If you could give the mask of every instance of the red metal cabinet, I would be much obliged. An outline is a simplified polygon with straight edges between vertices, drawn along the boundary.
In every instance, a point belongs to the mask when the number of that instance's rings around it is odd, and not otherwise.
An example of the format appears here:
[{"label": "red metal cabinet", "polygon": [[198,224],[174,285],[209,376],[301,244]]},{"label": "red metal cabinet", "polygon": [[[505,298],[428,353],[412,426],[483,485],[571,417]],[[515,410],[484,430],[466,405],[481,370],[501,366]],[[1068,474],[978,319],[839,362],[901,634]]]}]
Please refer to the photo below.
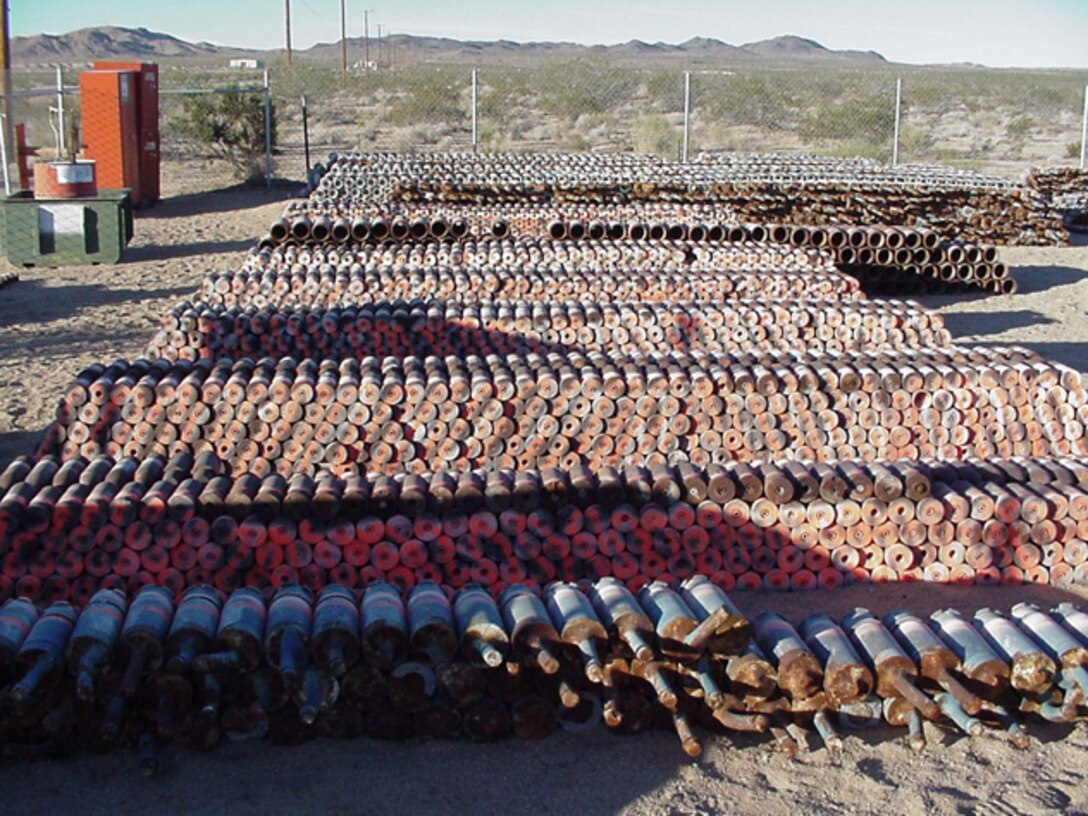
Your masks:
[{"label": "red metal cabinet", "polygon": [[161,159],[159,121],[159,87],[158,66],[152,63],[101,61],[95,61],[93,65],[94,70],[137,72],[138,93],[137,110],[139,133],[139,150],[140,200],[145,206],[160,199],[160,165]]},{"label": "red metal cabinet", "polygon": [[126,71],[89,71],[80,73],[81,114],[82,137],[86,157],[95,160],[97,179],[99,188],[129,188],[134,205],[141,201],[138,116],[137,107],[137,74]]}]

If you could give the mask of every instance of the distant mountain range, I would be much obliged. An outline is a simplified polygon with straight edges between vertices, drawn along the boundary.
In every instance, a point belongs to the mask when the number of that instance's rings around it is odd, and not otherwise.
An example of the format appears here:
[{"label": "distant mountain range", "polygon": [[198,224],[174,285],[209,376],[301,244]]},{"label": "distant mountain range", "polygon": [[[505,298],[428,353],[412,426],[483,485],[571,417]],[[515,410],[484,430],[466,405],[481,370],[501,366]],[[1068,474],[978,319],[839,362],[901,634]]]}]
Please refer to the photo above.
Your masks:
[{"label": "distant mountain range", "polygon": [[[394,45],[401,56],[415,60],[487,58],[501,60],[546,56],[568,57],[587,56],[608,56],[626,58],[678,58],[728,60],[821,61],[871,63],[885,62],[884,56],[872,51],[832,50],[812,40],[794,36],[784,36],[737,46],[712,38],[696,37],[680,44],[654,43],[632,40],[622,44],[588,46],[567,42],[464,41],[453,39],[396,34],[385,38],[384,43]],[[31,63],[72,62],[109,58],[129,58],[204,59],[244,55],[257,58],[278,54],[279,50],[262,51],[217,45],[205,42],[191,43],[171,35],[138,28],[105,26],[83,29],[60,35],[43,34],[11,38],[12,61],[15,65]],[[340,42],[334,41],[295,51],[300,55],[316,57],[340,57]],[[364,38],[348,38],[351,59],[358,59],[364,54]],[[371,50],[375,49],[376,40],[371,37]]]},{"label": "distant mountain range", "polygon": [[144,28],[133,29],[109,26],[82,29],[61,35],[42,34],[11,39],[12,63],[71,61],[120,57],[162,57],[177,58],[214,56],[237,50],[224,48],[208,43],[191,43],[169,35],[150,31]]}]

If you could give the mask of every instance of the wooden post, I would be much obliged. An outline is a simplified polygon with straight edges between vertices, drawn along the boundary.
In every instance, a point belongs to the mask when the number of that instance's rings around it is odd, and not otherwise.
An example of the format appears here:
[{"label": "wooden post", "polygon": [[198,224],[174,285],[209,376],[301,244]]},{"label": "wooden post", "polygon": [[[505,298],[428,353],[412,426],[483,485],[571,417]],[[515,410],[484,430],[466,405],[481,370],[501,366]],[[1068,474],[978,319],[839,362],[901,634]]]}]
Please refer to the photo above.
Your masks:
[{"label": "wooden post", "polygon": [[292,58],[291,32],[290,13],[290,0],[285,0],[285,37],[286,59],[287,64],[290,65]]}]

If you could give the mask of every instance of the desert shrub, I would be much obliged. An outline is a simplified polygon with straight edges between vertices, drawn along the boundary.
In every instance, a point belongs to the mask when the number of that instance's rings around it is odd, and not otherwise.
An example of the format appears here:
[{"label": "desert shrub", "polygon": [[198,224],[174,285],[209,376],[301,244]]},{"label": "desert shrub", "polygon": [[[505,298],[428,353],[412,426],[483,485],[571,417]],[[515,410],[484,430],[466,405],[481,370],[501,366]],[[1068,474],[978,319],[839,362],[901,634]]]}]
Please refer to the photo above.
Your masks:
[{"label": "desert shrub", "polygon": [[614,68],[600,61],[592,59],[580,59],[558,64],[542,77],[543,87],[540,94],[540,103],[545,112],[567,120],[576,120],[580,115],[610,112],[631,100],[637,91],[639,84],[636,73],[628,69]]},{"label": "desert shrub", "polygon": [[871,96],[849,98],[840,102],[822,105],[806,113],[799,129],[800,135],[807,141],[858,140],[874,144],[881,144],[890,139],[893,132],[895,116],[894,107],[886,98]]},{"label": "desert shrub", "polygon": [[1025,114],[1019,114],[1008,123],[1006,127],[1006,135],[1009,140],[1016,143],[1023,143],[1030,136],[1036,125],[1035,119]]},{"label": "desert shrub", "polygon": [[[225,160],[233,167],[237,176],[249,183],[262,178],[265,170],[265,110],[263,96],[238,90],[230,90],[225,92],[201,95],[185,99],[181,112],[173,124],[174,132],[215,157]],[[276,142],[276,121],[274,104],[271,108],[270,126],[273,146]]]},{"label": "desert shrub", "polygon": [[[666,112],[683,112],[684,85],[683,72],[677,71],[653,70],[645,79],[645,88],[651,107]],[[692,85],[694,90],[698,79],[693,76]]]},{"label": "desert shrub", "polygon": [[768,77],[742,74],[729,76],[708,76],[692,77],[693,105],[704,115],[725,126],[752,125],[775,130],[789,129],[797,124],[797,100],[789,85],[778,77]]},{"label": "desert shrub", "polygon": [[664,116],[647,116],[640,119],[635,125],[635,147],[638,152],[655,155],[667,159],[674,159],[677,155],[680,134],[677,129],[671,126]]},{"label": "desert shrub", "polygon": [[419,73],[406,79],[401,85],[403,92],[390,106],[385,117],[386,122],[395,125],[414,125],[422,123],[464,125],[468,117],[467,103],[460,97],[470,85],[468,79],[463,75],[436,71]]},{"label": "desert shrub", "polygon": [[936,141],[933,135],[927,130],[919,127],[905,125],[901,128],[900,137],[900,157],[902,161],[916,161],[932,155],[936,145]]},{"label": "desert shrub", "polygon": [[481,122],[489,122],[506,125],[510,123],[523,99],[520,86],[524,78],[505,70],[482,70],[480,77],[480,85],[477,103],[478,116]]}]

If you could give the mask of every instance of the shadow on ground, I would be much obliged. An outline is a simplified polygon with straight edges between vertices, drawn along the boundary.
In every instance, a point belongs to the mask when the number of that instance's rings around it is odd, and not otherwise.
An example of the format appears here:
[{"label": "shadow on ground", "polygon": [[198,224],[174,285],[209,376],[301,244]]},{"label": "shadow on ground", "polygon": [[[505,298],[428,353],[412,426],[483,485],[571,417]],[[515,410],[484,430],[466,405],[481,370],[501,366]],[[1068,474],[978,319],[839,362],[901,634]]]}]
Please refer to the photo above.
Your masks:
[{"label": "shadow on ground", "polygon": [[80,756],[71,761],[7,764],[0,773],[9,812],[26,814],[72,812],[77,791],[80,814],[159,814],[165,812],[228,813],[238,816],[273,812],[297,814],[435,814],[444,813],[503,814],[616,813],[675,778],[684,759],[674,737],[661,732],[620,739],[599,728],[587,734],[559,734],[538,742],[507,740],[499,743],[427,742],[388,743],[365,739],[339,741],[319,740],[296,746],[278,747],[262,743],[224,743],[207,755],[171,749],[165,753],[165,773],[154,779],[141,778],[135,752]]},{"label": "shadow on ground", "polygon": [[977,335],[982,336],[1000,334],[1009,330],[1054,323],[1055,320],[1035,310],[1014,310],[1010,311],[976,312],[949,313],[942,315],[945,325],[955,338],[966,335]]},{"label": "shadow on ground", "polygon": [[0,433],[0,468],[6,467],[9,462],[20,455],[30,455],[35,451],[41,439],[43,431],[13,431],[5,433]]},{"label": "shadow on ground", "polygon": [[1088,271],[1074,268],[1053,266],[1022,266],[1011,269],[1012,277],[1017,281],[1019,294],[1029,294],[1048,291],[1057,287],[1073,284],[1088,278]]},{"label": "shadow on ground", "polygon": [[[42,322],[65,320],[84,308],[92,308],[166,297],[174,298],[191,296],[195,287],[190,284],[152,289],[116,289],[97,283],[46,287],[41,279],[19,281],[16,285],[21,288],[18,294],[22,297],[29,296],[32,302],[24,308],[0,310],[0,328],[15,323],[24,323],[30,320]],[[40,290],[40,296],[34,296],[34,290]]]},{"label": "shadow on ground", "polygon": [[140,263],[209,254],[241,251],[256,247],[256,241],[249,239],[237,239],[235,240],[206,241],[169,245],[143,245],[127,248],[122,259],[122,264]]},{"label": "shadow on ground", "polygon": [[[1038,342],[1024,341],[1016,344],[1032,350],[1049,359],[1063,364],[1084,372],[1088,372],[1088,343],[1080,342]],[[1008,345],[1007,342],[1000,345]]]},{"label": "shadow on ground", "polygon": [[225,213],[254,207],[292,197],[303,188],[300,182],[283,179],[273,179],[271,188],[262,183],[255,185],[239,183],[216,190],[180,195],[162,199],[151,207],[135,211],[137,220],[168,218],[180,218],[209,213]]}]

